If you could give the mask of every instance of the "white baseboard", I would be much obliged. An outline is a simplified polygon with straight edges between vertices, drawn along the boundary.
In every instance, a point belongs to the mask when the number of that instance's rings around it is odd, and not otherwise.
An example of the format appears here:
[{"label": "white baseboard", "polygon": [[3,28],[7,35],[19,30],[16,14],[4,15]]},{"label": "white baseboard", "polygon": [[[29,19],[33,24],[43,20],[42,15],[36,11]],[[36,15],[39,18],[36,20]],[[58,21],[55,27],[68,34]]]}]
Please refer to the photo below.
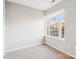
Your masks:
[{"label": "white baseboard", "polygon": [[57,50],[62,52],[74,58],[77,58],[75,56],[68,53],[54,46],[47,42],[43,42],[39,43],[33,44],[30,45],[18,48],[5,51],[5,53],[6,53],[18,50],[26,48],[28,48],[36,46],[43,44],[46,44],[52,47],[53,48],[57,49]]},{"label": "white baseboard", "polygon": [[49,46],[51,46],[53,48],[58,49],[56,50],[63,52],[61,53],[65,53],[65,54],[70,56],[74,58],[77,58],[75,56],[68,53],[54,46],[47,42],[43,42]]},{"label": "white baseboard", "polygon": [[26,46],[13,49],[11,49],[3,52],[5,52],[5,54],[10,52],[22,49],[27,48],[33,47],[36,46],[43,44],[43,42],[39,43],[37,43]]}]

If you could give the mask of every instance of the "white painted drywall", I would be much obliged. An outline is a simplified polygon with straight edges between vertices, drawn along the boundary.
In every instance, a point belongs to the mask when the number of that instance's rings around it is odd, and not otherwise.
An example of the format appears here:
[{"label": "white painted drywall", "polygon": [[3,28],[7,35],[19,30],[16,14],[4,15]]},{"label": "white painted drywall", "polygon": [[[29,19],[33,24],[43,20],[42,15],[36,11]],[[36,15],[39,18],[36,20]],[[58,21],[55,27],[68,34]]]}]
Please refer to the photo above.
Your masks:
[{"label": "white painted drywall", "polygon": [[28,7],[39,9],[44,11],[45,10],[50,8],[58,3],[62,1],[63,0],[54,0],[56,1],[52,3],[51,1],[53,0],[8,0],[6,1],[14,2],[14,3],[26,6],[30,6]]},{"label": "white painted drywall", "polygon": [[34,44],[41,43],[43,39],[44,33],[44,27],[43,12],[42,11],[35,9],[24,6],[23,6],[9,2],[6,2],[6,21],[5,19],[6,23],[6,27],[5,25],[6,29],[5,36],[5,51],[7,51],[18,48],[25,46],[27,47],[28,46]]},{"label": "white painted drywall", "polygon": [[60,49],[74,56],[77,54],[75,54],[75,50],[76,48],[75,49],[76,43],[75,44],[76,39],[75,35],[76,37],[76,31],[75,33],[76,25],[75,27],[76,20],[75,16],[76,16],[75,12],[76,6],[75,8],[76,3],[75,2],[77,1],[73,0],[63,0],[62,2],[47,10],[46,11],[46,16],[53,13],[62,9],[64,9],[65,13],[65,35],[64,39],[66,39],[64,41],[53,38],[51,38],[47,36],[46,37],[46,42],[47,42]]}]

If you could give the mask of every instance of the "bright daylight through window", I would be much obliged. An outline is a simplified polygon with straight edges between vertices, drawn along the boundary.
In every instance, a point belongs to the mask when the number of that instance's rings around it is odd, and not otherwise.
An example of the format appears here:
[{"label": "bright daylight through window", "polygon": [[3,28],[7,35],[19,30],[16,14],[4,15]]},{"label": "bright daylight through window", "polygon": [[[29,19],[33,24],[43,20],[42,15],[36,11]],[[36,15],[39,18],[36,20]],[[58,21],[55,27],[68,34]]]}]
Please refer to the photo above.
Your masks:
[{"label": "bright daylight through window", "polygon": [[52,16],[48,17],[48,21],[47,32],[48,35],[56,37],[64,38],[64,11],[59,11],[58,13],[54,15],[54,13]]}]

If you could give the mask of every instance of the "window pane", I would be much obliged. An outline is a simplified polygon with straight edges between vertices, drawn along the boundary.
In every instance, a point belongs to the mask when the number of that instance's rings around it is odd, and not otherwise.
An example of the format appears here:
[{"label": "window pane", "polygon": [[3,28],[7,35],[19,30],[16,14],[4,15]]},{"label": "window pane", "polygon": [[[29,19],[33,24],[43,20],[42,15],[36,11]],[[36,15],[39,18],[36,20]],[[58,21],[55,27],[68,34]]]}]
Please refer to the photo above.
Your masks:
[{"label": "window pane", "polygon": [[50,35],[55,36],[59,36],[59,22],[57,18],[55,17],[57,16],[54,16],[50,18]]},{"label": "window pane", "polygon": [[64,12],[63,11],[59,13],[57,13],[54,17],[54,15],[49,18],[49,22],[47,28],[47,32],[48,30],[47,34],[52,36],[64,38]]},{"label": "window pane", "polygon": [[64,36],[64,13],[61,13],[60,16],[60,23],[61,35],[62,39]]}]

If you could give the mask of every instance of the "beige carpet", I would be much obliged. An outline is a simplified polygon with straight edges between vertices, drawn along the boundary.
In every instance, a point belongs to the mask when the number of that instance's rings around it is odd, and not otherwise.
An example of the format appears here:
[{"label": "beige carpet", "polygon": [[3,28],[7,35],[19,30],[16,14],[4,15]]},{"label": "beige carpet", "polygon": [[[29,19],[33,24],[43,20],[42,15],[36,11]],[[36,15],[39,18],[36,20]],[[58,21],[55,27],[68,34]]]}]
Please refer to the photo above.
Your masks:
[{"label": "beige carpet", "polygon": [[23,49],[16,51],[10,52],[6,54],[5,53],[4,59],[74,59],[70,57],[52,48],[46,45],[38,45],[40,46],[30,47],[32,48]]}]

